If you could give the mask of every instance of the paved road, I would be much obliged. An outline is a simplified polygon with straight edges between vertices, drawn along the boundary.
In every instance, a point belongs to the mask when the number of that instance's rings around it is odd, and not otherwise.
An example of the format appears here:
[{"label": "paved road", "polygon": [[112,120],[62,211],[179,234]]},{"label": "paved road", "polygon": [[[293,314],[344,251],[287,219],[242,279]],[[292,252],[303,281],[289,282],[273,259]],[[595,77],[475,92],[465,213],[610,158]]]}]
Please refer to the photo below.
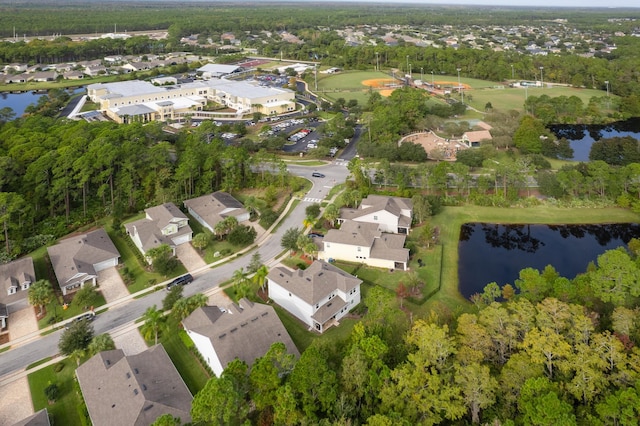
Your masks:
[{"label": "paved road", "polygon": [[[337,162],[314,169],[324,174],[325,178],[311,178],[312,168],[301,166],[289,166],[291,174],[307,177],[313,183],[313,187],[268,238],[260,241],[258,250],[264,263],[271,266],[283,250],[280,244],[282,236],[287,229],[294,227],[302,227],[306,206],[323,199],[334,184],[344,182],[348,172],[344,163]],[[3,376],[16,372],[37,361],[58,354],[57,346],[62,330],[59,330],[50,334],[0,354],[0,380]],[[139,299],[133,299],[111,308],[107,311],[98,315],[93,324],[96,335],[111,331],[135,320],[141,316],[147,308],[154,305],[160,306],[166,293],[161,290]],[[201,271],[194,271],[194,282],[184,287],[184,295],[189,296],[216,287],[231,278],[233,272],[248,265],[253,251],[249,251],[246,255],[212,269],[208,267]]]}]

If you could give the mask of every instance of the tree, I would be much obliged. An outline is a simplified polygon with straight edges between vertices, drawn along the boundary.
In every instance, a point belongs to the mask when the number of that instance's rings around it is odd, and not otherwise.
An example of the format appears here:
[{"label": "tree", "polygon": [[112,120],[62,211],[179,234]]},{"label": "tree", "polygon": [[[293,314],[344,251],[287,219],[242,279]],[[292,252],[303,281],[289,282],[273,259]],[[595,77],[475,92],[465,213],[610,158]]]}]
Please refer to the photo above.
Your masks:
[{"label": "tree", "polygon": [[253,282],[256,284],[264,291],[264,286],[266,282],[266,278],[269,272],[268,267],[267,269],[266,265],[261,265],[258,269],[254,274],[252,278]]},{"label": "tree", "polygon": [[252,255],[249,265],[247,267],[247,272],[250,273],[256,273],[256,272],[262,265],[262,261],[261,257],[260,252],[256,250]]},{"label": "tree", "polygon": [[169,291],[163,300],[163,311],[171,310],[177,301],[182,298],[183,291],[184,287],[181,285],[174,285]]},{"label": "tree", "polygon": [[86,282],[81,289],[76,292],[73,299],[73,303],[85,310],[92,306],[96,303],[98,297],[98,293],[93,284],[89,282]]},{"label": "tree", "polygon": [[180,426],[183,424],[182,423],[179,417],[174,417],[173,415],[169,414],[164,414],[156,419],[151,425],[152,426]]},{"label": "tree", "polygon": [[163,312],[157,309],[155,304],[154,306],[148,308],[142,316],[144,323],[140,329],[141,332],[146,340],[148,340],[153,336],[154,340],[154,344],[157,345],[158,341],[158,336],[161,331],[165,329],[166,325],[166,318],[163,314]]},{"label": "tree", "polygon": [[295,251],[299,249],[298,245],[298,241],[299,237],[303,233],[301,229],[297,228],[291,228],[286,231],[285,232],[281,240],[281,246],[285,249],[291,251]]},{"label": "tree", "polygon": [[287,353],[286,347],[282,342],[278,342],[271,345],[270,349],[265,355],[254,362],[249,375],[250,389],[250,395],[258,410],[264,410],[273,405],[277,399],[277,392],[280,387],[287,379],[296,364],[295,356]]},{"label": "tree", "polygon": [[238,225],[233,228],[228,234],[227,238],[228,242],[234,245],[241,246],[245,246],[253,243],[257,235],[257,231],[251,226],[242,225]]},{"label": "tree", "polygon": [[162,244],[159,246],[148,250],[147,255],[151,260],[154,270],[164,276],[170,275],[175,269],[180,262],[173,256],[173,253],[168,244]]},{"label": "tree", "polygon": [[62,354],[69,356],[76,351],[85,351],[93,339],[94,329],[89,321],[74,321],[62,334],[58,346]]},{"label": "tree", "polygon": [[624,305],[628,294],[636,297],[640,295],[640,272],[636,264],[631,258],[626,250],[622,249],[608,250],[597,258],[598,268],[589,274],[590,280],[590,285],[593,290],[595,296],[604,302],[610,302],[616,305]]},{"label": "tree", "polygon": [[480,410],[491,406],[495,401],[495,393],[498,387],[496,379],[490,376],[489,366],[472,363],[467,365],[456,366],[455,382],[460,386],[466,404],[471,414],[472,423],[476,424],[480,422]]},{"label": "tree", "polygon": [[407,289],[403,282],[399,282],[396,288],[396,295],[400,301],[400,307],[402,310],[403,306],[403,302],[405,298],[409,296],[408,290]]},{"label": "tree", "polygon": [[551,329],[546,328],[542,329],[535,328],[527,333],[522,343],[522,346],[527,354],[531,357],[531,361],[536,364],[544,365],[549,379],[553,379],[554,368],[561,362],[567,359],[571,353],[571,348],[562,335],[557,334]]},{"label": "tree", "polygon": [[172,309],[172,315],[179,321],[181,321],[188,316],[199,307],[206,306],[208,302],[208,298],[203,294],[199,293],[186,298],[182,298],[176,301]]},{"label": "tree", "polygon": [[103,351],[112,350],[116,349],[115,344],[110,334],[105,333],[94,337],[88,346],[88,351],[90,355],[95,355]]},{"label": "tree", "polygon": [[570,426],[576,424],[576,419],[570,404],[560,399],[556,386],[545,377],[528,379],[522,387],[518,404],[519,410],[522,416],[522,420],[523,424],[540,426],[557,425],[565,425]]},{"label": "tree", "polygon": [[2,222],[4,232],[5,246],[6,253],[11,253],[9,230],[15,226],[14,221],[14,216],[18,213],[23,213],[25,203],[22,196],[16,193],[12,193],[0,192],[0,222]]},{"label": "tree", "polygon": [[192,244],[198,251],[202,252],[208,245],[210,241],[210,239],[209,235],[203,232],[196,234],[192,240]]},{"label": "tree", "polygon": [[60,392],[59,388],[56,383],[51,383],[44,389],[44,393],[47,398],[48,402],[51,404],[56,402],[59,396]]},{"label": "tree", "polygon": [[332,227],[339,216],[340,213],[338,207],[334,204],[333,203],[326,206],[323,215],[325,219],[331,223]]},{"label": "tree", "polygon": [[38,306],[40,310],[39,315],[42,315],[44,306],[51,302],[54,297],[54,293],[51,284],[48,280],[38,280],[28,288],[28,299],[30,304],[34,306]]},{"label": "tree", "polygon": [[243,425],[249,413],[249,405],[247,399],[249,386],[248,367],[245,362],[237,359],[229,363],[219,378],[214,376],[208,380],[204,388],[194,396],[191,408],[191,416],[194,423],[204,422],[216,426],[236,426]]}]

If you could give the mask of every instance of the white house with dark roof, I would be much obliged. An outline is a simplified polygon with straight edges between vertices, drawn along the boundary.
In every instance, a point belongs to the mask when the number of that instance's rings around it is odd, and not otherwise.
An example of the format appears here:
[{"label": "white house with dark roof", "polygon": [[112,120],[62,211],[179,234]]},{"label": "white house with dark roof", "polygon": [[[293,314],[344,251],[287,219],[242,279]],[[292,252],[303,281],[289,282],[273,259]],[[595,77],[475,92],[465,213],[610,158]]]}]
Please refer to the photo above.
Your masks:
[{"label": "white house with dark roof", "polygon": [[338,223],[343,223],[348,220],[366,223],[373,223],[378,225],[380,231],[394,234],[399,233],[408,234],[411,227],[413,206],[412,200],[408,198],[383,196],[379,195],[369,195],[365,200],[364,198],[357,209],[349,208],[341,208]]},{"label": "white house with dark roof", "polygon": [[92,424],[96,426],[128,425],[135,426],[149,426],[161,415],[168,414],[180,418],[183,425],[191,422],[190,411],[193,397],[162,345],[156,345],[136,355],[125,356],[122,349],[100,352],[76,369],[76,375]]},{"label": "white house with dark roof", "polygon": [[282,342],[287,347],[287,352],[298,357],[299,353],[296,347],[273,308],[267,305],[254,303],[244,298],[238,303],[225,308],[216,306],[206,306],[198,308],[182,322],[185,330],[215,374],[219,377],[230,362],[237,358],[251,366],[255,360],[265,355],[273,343]]},{"label": "white house with dark roof", "polygon": [[269,296],[272,300],[313,329],[321,333],[329,327],[334,325],[361,301],[360,285],[361,280],[324,261],[316,261],[305,270],[292,270],[283,266],[272,268],[267,277]]},{"label": "white house with dark roof", "polygon": [[404,247],[406,235],[402,234],[385,233],[381,231],[379,223],[357,222],[353,220],[344,220],[340,229],[330,229],[322,239],[322,249],[318,251],[318,258],[324,260],[336,259],[350,262],[363,263],[369,266],[390,269],[406,270],[409,262],[409,250]]},{"label": "white house with dark roof", "polygon": [[232,216],[236,218],[239,223],[249,220],[250,214],[244,207],[242,203],[226,192],[218,191],[210,194],[184,201],[184,204],[190,214],[203,226],[213,232],[216,224],[228,217]]},{"label": "white house with dark roof", "polygon": [[188,223],[188,218],[174,203],[164,203],[164,204],[145,209],[146,218],[125,224],[126,232],[143,255],[146,255],[147,251],[166,243],[171,249],[175,256],[176,246],[190,242],[192,239],[192,230]]},{"label": "white house with dark roof", "polygon": [[64,295],[76,291],[88,282],[95,286],[97,282],[97,273],[107,268],[117,266],[120,254],[104,229],[101,228],[84,234],[77,235],[61,241],[57,244],[47,248],[49,258],[59,285]]},{"label": "white house with dark roof", "polygon": [[33,261],[31,257],[26,257],[4,264],[0,265],[0,328],[5,328],[10,306],[15,304],[19,304],[27,299],[28,291],[29,287],[36,281]]}]

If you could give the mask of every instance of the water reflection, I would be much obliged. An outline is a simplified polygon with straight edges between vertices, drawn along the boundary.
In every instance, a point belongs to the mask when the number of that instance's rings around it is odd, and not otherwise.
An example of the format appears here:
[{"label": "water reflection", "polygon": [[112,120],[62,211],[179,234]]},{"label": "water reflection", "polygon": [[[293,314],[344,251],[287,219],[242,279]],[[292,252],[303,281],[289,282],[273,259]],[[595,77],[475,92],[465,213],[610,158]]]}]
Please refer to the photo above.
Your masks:
[{"label": "water reflection", "polygon": [[594,224],[572,225],[541,225],[513,224],[507,225],[483,223],[468,223],[462,225],[459,244],[459,290],[467,298],[476,293],[481,292],[485,285],[494,281],[501,285],[508,283],[513,284],[522,269],[532,267],[541,270],[548,264],[553,265],[562,277],[573,278],[578,274],[584,272],[589,262],[596,260],[599,255],[610,249],[625,245],[633,238],[640,238],[640,224]]}]

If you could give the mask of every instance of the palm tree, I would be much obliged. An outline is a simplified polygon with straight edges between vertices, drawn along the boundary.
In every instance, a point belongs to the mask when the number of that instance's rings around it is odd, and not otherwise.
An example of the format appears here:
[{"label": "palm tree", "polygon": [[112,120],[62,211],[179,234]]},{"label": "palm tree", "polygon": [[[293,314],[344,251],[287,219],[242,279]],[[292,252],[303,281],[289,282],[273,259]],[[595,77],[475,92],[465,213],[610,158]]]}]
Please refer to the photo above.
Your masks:
[{"label": "palm tree", "polygon": [[40,309],[39,315],[42,315],[44,306],[51,302],[53,300],[54,294],[51,284],[48,280],[38,280],[33,284],[29,287],[28,294],[28,300],[30,304],[34,306],[38,306]]},{"label": "palm tree", "polygon": [[266,282],[266,278],[268,274],[269,270],[268,269],[265,265],[261,265],[255,273],[253,277],[253,282],[260,286],[263,291],[264,291],[264,286]]},{"label": "palm tree", "polygon": [[157,345],[158,336],[159,332],[165,328],[166,324],[166,318],[162,311],[158,310],[155,305],[147,309],[142,317],[144,319],[144,323],[141,329],[144,338],[148,340],[153,335],[155,344]]},{"label": "palm tree", "polygon": [[338,207],[334,204],[333,203],[328,205],[325,209],[323,214],[326,220],[330,222],[332,227],[339,216],[340,213]]},{"label": "palm tree", "polygon": [[203,232],[197,234],[193,237],[192,244],[200,252],[208,246],[209,242],[209,235]]},{"label": "palm tree", "polygon": [[226,225],[223,221],[219,221],[214,227],[214,233],[221,241],[226,231]]},{"label": "palm tree", "polygon": [[79,348],[73,351],[70,355],[71,358],[75,359],[77,366],[79,366],[82,359],[86,356],[88,350]]},{"label": "palm tree", "polygon": [[95,355],[103,351],[112,350],[116,349],[115,344],[110,334],[105,333],[94,337],[88,346],[88,350],[91,355]]}]

